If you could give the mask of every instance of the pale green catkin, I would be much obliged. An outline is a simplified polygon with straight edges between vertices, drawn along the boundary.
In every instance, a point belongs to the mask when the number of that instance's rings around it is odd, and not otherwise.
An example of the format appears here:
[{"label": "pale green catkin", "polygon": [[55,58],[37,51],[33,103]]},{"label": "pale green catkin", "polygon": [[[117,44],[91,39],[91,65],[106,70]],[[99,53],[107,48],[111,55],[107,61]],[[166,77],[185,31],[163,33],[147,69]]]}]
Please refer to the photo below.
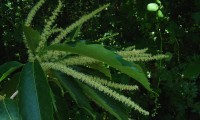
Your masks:
[{"label": "pale green catkin", "polygon": [[60,33],[55,39],[52,43],[53,44],[60,43],[63,38],[69,33],[73,30],[80,25],[81,25],[85,22],[92,18],[97,14],[103,10],[104,9],[108,7],[109,5],[110,4],[105,4],[107,5],[104,5],[101,7],[95,10],[87,15],[82,16],[79,20],[72,24]]},{"label": "pale green catkin", "polygon": [[[34,61],[36,58],[41,64],[42,68],[46,71],[50,69],[57,70],[75,78],[102,92],[132,108],[136,110],[145,115],[149,115],[149,112],[145,110],[138,105],[133,101],[125,96],[118,93],[111,88],[122,90],[137,90],[139,86],[133,85],[129,85],[117,83],[95,76],[85,74],[72,69],[71,66],[76,65],[80,65],[87,66],[93,64],[103,62],[96,59],[89,57],[71,53],[72,52],[66,52],[46,49],[45,46],[50,36],[55,36],[55,39],[51,40],[50,45],[59,43],[61,44],[68,42],[69,39],[64,39],[70,32],[74,30],[85,22],[87,21],[109,6],[109,4],[104,5],[101,7],[88,14],[83,16],[78,20],[66,28],[65,29],[61,28],[57,28],[57,26],[53,25],[62,7],[62,3],[61,0],[57,0],[60,1],[52,13],[52,16],[48,19],[40,36],[41,40],[38,46],[35,51],[31,51],[27,43],[28,43],[24,34],[24,43],[28,49],[29,61]],[[149,49],[142,49],[136,50],[134,46],[129,48],[122,51],[117,51],[116,54],[118,54],[126,60],[131,62],[140,61],[145,61],[158,60],[163,59],[169,57],[163,54],[153,55],[145,52]],[[24,25],[28,27],[31,26],[32,21],[36,13],[39,9],[45,2],[45,0],[40,0],[32,9],[28,15]],[[106,39],[110,39],[118,34],[114,34],[109,36],[105,36],[97,41],[102,41]],[[62,43],[60,42],[63,40],[65,41]]]},{"label": "pale green catkin", "polygon": [[[35,15],[39,9],[45,2],[45,0],[40,0],[31,10],[28,15],[25,22],[25,26],[29,27],[30,26],[33,19]],[[24,34],[23,35],[23,41],[25,45],[28,50],[27,53],[28,53],[28,57],[29,61],[33,61],[35,59],[34,56],[33,51],[31,51],[28,45],[28,43],[26,38]]]},{"label": "pale green catkin", "polygon": [[41,7],[45,2],[45,0],[40,0],[31,10],[28,15],[25,22],[25,26],[30,26],[33,19],[33,18],[39,9],[40,7],[41,9]]},{"label": "pale green catkin", "polygon": [[52,15],[47,22],[45,26],[41,35],[41,41],[39,42],[39,46],[37,47],[36,52],[39,52],[44,46],[47,41],[47,40],[51,34],[52,32],[51,31],[51,27],[52,25],[55,21],[58,15],[58,14],[60,11],[62,7],[62,2],[59,0],[59,3],[55,10],[52,12]]},{"label": "pale green catkin", "polygon": [[44,66],[44,67],[53,69],[58,70],[77,79],[78,79],[87,84],[110,96],[114,98],[114,99],[119,101],[123,103],[132,108],[133,108],[138,111],[142,114],[145,115],[149,115],[149,112],[143,109],[138,105],[134,102],[132,101],[128,98],[122,95],[121,95],[118,93],[99,83],[94,81],[89,78],[88,77],[88,76],[82,73],[80,73],[70,68],[65,66],[62,64],[47,63],[43,63],[42,66]]}]

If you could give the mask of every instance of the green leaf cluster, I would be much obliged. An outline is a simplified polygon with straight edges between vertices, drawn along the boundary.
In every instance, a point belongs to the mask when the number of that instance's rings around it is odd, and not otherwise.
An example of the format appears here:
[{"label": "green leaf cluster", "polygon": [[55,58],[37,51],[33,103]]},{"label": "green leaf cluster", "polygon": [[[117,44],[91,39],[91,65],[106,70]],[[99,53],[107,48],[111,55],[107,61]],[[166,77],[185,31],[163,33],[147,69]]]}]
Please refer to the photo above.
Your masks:
[{"label": "green leaf cluster", "polygon": [[[122,50],[115,52],[110,50],[99,44],[95,43],[92,44],[77,40],[76,38],[81,29],[82,25],[90,19],[98,15],[103,10],[108,8],[109,4],[107,4],[102,6],[90,13],[81,17],[81,18],[66,28],[58,28],[54,23],[63,5],[62,1],[58,0],[58,5],[47,20],[41,33],[37,30],[33,29],[32,21],[38,11],[45,2],[45,0],[40,0],[31,10],[27,18],[23,27],[23,35],[24,43],[27,48],[28,59],[27,63],[23,64],[14,61],[6,63],[0,66],[0,82],[5,81],[8,76],[14,74],[20,74],[19,81],[15,87],[15,91],[10,98],[15,100],[6,100],[10,96],[6,96],[6,99],[1,100],[1,106],[0,110],[4,118],[13,119],[14,117],[26,120],[49,120],[58,119],[62,120],[65,116],[60,106],[61,103],[66,100],[66,94],[68,93],[77,106],[85,111],[86,116],[96,120],[99,115],[98,111],[94,111],[94,106],[90,104],[92,103],[102,108],[119,120],[128,120],[130,108],[134,109],[143,115],[149,115],[149,112],[145,110],[129,98],[124,95],[122,90],[132,91],[138,89],[137,85],[119,83],[112,80],[111,72],[109,68],[111,67],[135,80],[149,92],[154,93],[146,76],[141,67],[132,61],[146,61],[163,59],[169,57],[166,55],[153,55],[146,53],[146,50],[137,50],[133,49],[129,50]],[[94,73],[87,73],[87,69],[93,69]],[[54,84],[59,91],[57,94],[54,89]],[[67,39],[69,33],[73,32],[76,31]],[[48,84],[53,82],[53,85]],[[101,74],[94,74],[96,72]],[[14,103],[17,102],[18,106]]]}]

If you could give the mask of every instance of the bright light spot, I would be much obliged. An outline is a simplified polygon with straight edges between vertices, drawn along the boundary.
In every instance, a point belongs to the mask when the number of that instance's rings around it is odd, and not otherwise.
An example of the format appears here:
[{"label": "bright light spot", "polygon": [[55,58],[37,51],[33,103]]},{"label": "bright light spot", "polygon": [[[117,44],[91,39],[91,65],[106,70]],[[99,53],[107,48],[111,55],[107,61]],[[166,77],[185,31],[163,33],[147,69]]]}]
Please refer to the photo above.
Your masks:
[{"label": "bright light spot", "polygon": [[156,32],[151,32],[151,35],[154,35],[155,33]]},{"label": "bright light spot", "polygon": [[181,77],[184,78],[184,74],[181,74]]},{"label": "bright light spot", "polygon": [[151,72],[147,71],[147,77],[150,78],[151,78]]},{"label": "bright light spot", "polygon": [[157,37],[154,37],[153,40],[156,41]]},{"label": "bright light spot", "polygon": [[168,35],[169,31],[166,29],[165,30],[165,31]]}]

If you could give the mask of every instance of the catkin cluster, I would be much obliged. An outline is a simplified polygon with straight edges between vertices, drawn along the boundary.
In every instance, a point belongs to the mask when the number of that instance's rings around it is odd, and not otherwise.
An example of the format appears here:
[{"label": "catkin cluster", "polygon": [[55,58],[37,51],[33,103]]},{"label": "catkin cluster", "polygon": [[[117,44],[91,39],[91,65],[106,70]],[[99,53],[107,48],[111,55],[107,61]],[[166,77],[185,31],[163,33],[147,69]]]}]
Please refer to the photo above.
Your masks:
[{"label": "catkin cluster", "polygon": [[[123,95],[121,95],[113,89],[126,90],[137,90],[139,86],[135,85],[130,85],[118,83],[95,76],[85,74],[77,71],[71,68],[71,67],[75,65],[84,66],[90,66],[88,65],[103,63],[99,60],[87,56],[79,55],[74,53],[52,50],[47,50],[45,46],[56,44],[62,44],[68,42],[64,39],[69,33],[84,23],[109,6],[109,4],[104,5],[101,7],[88,14],[83,16],[78,20],[66,28],[56,28],[54,24],[55,20],[56,20],[63,5],[61,1],[62,0],[58,0],[58,4],[47,21],[41,34],[40,35],[40,40],[37,47],[35,51],[31,51],[30,47],[28,44],[27,40],[24,35],[24,42],[28,50],[29,60],[30,61],[37,59],[45,70],[52,69],[57,70],[75,78],[102,92],[115,99],[138,111],[142,114],[149,115],[149,112],[143,109],[133,101]],[[169,57],[162,54],[157,55],[153,55],[146,53],[147,49],[136,50],[135,48],[131,50],[127,50],[117,51],[116,54],[120,55],[126,60],[131,62],[140,61],[145,61],[158,60],[163,59]],[[40,8],[45,2],[45,0],[40,0],[32,9],[29,14],[25,22],[25,26],[31,26],[31,24],[35,15]],[[104,37],[95,41],[102,41],[118,34],[113,35]],[[55,35],[55,32],[57,36],[49,42],[50,36]],[[60,42],[64,40],[65,42]]]}]

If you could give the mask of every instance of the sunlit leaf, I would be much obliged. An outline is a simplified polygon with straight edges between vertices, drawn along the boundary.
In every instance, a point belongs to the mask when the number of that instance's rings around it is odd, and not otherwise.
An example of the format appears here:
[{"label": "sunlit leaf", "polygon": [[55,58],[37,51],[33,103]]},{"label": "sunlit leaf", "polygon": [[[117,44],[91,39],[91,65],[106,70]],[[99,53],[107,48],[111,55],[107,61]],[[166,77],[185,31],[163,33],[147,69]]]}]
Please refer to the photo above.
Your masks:
[{"label": "sunlit leaf", "polygon": [[86,44],[83,42],[77,42],[76,44],[72,46],[65,44],[57,44],[53,45],[48,48],[50,50],[56,50],[70,52],[79,54],[94,58],[100,61],[104,62],[124,73],[128,75],[136,80],[142,84],[147,90],[152,91],[150,87],[150,84],[147,79],[141,68],[137,65],[133,63],[126,61],[119,55],[116,54],[112,51],[105,49],[102,45],[94,44]]}]

